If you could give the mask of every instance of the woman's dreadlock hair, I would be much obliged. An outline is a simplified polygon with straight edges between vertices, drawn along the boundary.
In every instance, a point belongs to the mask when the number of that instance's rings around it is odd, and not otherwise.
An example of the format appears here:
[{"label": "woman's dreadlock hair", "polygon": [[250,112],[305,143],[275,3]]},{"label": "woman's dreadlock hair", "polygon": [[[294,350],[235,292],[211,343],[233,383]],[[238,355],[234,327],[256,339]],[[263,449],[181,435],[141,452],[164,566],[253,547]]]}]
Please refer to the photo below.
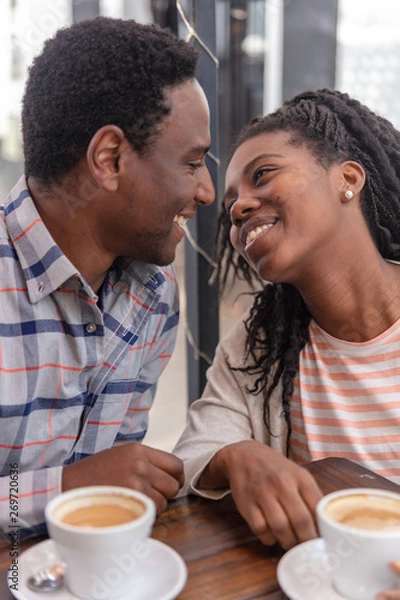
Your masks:
[{"label": "woman's dreadlock hair", "polygon": [[[400,134],[389,121],[379,116],[346,94],[335,90],[321,89],[298,94],[273,113],[255,119],[248,125],[244,127],[230,153],[229,161],[239,146],[249,139],[265,133],[285,131],[291,134],[290,143],[297,146],[303,145],[310,150],[323,167],[349,160],[358,162],[365,170],[366,180],[361,199],[363,214],[379,252],[385,259],[400,260]],[[255,384],[249,391],[253,393],[264,391],[264,421],[269,432],[269,398],[280,381],[282,388],[282,409],[288,426],[287,453],[291,434],[290,401],[293,392],[294,380],[299,368],[299,355],[309,338],[308,329],[311,317],[303,300],[296,288],[288,284],[266,284],[261,291],[257,293],[246,324],[247,336],[247,357],[251,357],[252,363],[242,369],[256,376]],[[230,220],[225,210],[221,210],[216,248],[219,259],[219,278],[221,287],[225,288],[230,271],[253,285],[257,277],[248,264],[234,249],[229,240]]]}]

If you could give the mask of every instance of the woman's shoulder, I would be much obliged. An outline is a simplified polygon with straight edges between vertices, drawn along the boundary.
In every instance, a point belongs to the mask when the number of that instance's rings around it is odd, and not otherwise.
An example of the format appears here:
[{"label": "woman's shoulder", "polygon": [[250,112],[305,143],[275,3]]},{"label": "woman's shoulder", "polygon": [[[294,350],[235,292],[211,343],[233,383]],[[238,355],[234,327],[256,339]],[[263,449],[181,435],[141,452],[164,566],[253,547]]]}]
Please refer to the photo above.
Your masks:
[{"label": "woman's shoulder", "polygon": [[244,365],[245,359],[247,352],[247,344],[248,334],[246,324],[250,317],[250,313],[251,307],[247,307],[236,322],[221,339],[219,345],[219,350],[222,351],[232,364],[239,367]]}]

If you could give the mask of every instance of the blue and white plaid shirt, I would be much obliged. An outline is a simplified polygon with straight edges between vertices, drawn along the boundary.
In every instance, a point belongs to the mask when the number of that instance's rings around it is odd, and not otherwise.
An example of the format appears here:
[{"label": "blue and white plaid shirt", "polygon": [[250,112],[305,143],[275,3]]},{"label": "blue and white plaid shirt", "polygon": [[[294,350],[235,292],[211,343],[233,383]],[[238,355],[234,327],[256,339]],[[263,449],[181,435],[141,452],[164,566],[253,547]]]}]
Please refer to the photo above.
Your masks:
[{"label": "blue and white plaid shirt", "polygon": [[175,343],[178,320],[178,293],[172,267],[161,268],[142,262],[121,258],[113,265],[98,297],[55,243],[42,221],[31,198],[23,177],[12,191],[0,213],[0,526],[6,536],[20,527],[24,535],[38,531],[43,527],[45,504],[61,491],[62,466],[120,443],[142,440],[147,430],[149,410],[153,402],[157,380],[168,362]]}]

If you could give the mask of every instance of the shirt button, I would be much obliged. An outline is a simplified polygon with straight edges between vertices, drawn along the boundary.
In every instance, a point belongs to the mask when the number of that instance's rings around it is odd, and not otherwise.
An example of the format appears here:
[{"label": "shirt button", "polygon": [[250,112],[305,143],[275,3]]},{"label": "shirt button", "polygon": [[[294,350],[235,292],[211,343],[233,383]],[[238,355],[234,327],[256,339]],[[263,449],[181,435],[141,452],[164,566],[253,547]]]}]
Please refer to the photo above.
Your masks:
[{"label": "shirt button", "polygon": [[91,333],[95,332],[97,328],[95,323],[90,323],[86,325],[86,331],[87,333]]}]

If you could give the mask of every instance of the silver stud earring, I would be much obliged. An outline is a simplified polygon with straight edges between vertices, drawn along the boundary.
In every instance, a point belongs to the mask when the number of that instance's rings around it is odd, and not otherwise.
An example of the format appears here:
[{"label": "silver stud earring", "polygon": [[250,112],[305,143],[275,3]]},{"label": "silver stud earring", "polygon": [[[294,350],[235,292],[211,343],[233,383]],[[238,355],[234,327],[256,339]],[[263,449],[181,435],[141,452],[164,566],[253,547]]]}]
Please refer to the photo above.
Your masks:
[{"label": "silver stud earring", "polygon": [[353,198],[354,194],[352,190],[347,190],[344,195],[346,199],[351,200]]}]

